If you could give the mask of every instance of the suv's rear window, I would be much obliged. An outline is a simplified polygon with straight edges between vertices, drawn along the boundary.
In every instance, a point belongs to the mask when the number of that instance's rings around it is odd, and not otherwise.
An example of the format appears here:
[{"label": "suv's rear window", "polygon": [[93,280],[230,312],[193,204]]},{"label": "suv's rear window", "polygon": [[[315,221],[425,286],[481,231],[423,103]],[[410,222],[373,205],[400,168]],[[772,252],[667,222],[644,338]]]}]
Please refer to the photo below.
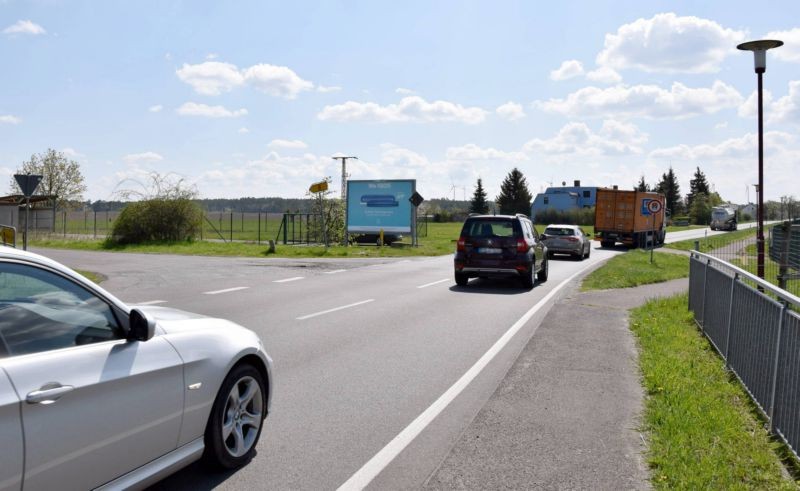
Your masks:
[{"label": "suv's rear window", "polygon": [[478,219],[476,220],[470,220],[466,222],[462,231],[462,236],[469,237],[514,237],[520,234],[515,232],[514,220],[500,220],[492,219],[482,220]]},{"label": "suv's rear window", "polygon": [[575,229],[568,227],[549,227],[545,229],[544,234],[550,236],[571,236],[575,235]]}]

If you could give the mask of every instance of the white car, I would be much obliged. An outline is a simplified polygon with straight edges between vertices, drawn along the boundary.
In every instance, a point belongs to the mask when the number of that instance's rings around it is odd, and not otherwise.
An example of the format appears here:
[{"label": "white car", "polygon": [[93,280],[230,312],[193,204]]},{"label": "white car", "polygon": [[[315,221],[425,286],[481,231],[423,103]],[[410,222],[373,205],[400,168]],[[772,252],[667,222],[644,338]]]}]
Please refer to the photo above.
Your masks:
[{"label": "white car", "polygon": [[79,274],[44,256],[0,246],[0,441],[3,447],[0,462],[0,490],[112,489],[145,487],[199,458],[216,467],[231,469],[248,462],[253,456],[270,404],[272,384],[272,362],[255,333],[231,322],[167,308],[148,306],[131,308]]}]

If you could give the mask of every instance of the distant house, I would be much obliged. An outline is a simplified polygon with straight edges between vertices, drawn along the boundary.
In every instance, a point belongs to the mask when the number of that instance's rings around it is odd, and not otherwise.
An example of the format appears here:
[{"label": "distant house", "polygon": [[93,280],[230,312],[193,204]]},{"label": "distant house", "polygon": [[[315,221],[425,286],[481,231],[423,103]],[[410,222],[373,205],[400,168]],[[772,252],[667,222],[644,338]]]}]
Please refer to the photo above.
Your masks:
[{"label": "distant house", "polygon": [[579,180],[575,180],[573,186],[549,187],[542,193],[537,194],[531,206],[531,218],[534,219],[537,213],[545,210],[551,209],[559,211],[566,211],[575,209],[588,208],[595,206],[597,191],[598,187],[582,187]]}]

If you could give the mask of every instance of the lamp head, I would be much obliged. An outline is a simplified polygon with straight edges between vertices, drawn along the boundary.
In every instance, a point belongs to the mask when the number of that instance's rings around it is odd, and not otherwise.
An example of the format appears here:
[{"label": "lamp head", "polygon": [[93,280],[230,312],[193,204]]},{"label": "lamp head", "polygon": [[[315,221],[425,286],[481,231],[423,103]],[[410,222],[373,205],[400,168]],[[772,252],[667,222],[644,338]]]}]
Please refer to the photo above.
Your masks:
[{"label": "lamp head", "polygon": [[770,49],[782,46],[784,43],[779,40],[759,40],[742,43],[736,47],[740,50],[750,51],[754,52],[755,70],[758,73],[764,73],[766,69],[766,51]]}]

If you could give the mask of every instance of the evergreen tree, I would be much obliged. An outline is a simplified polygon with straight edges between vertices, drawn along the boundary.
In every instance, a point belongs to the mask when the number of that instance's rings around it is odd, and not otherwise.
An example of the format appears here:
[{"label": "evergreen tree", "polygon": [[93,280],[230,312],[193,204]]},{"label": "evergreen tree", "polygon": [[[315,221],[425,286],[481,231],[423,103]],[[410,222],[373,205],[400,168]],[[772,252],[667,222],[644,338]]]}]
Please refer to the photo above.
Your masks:
[{"label": "evergreen tree", "polygon": [[684,212],[683,204],[681,200],[680,189],[677,178],[671,166],[670,167],[667,173],[662,174],[662,179],[656,186],[655,190],[665,195],[666,199],[666,206],[673,216],[677,216]]},{"label": "evergreen tree", "polygon": [[634,188],[634,190],[642,192],[649,192],[650,188],[645,181],[645,179],[644,175],[642,175],[639,182],[638,183]]},{"label": "evergreen tree", "polygon": [[708,225],[711,220],[711,215],[712,207],[710,203],[708,195],[702,193],[698,193],[694,195],[691,206],[687,207],[691,223],[697,225]]},{"label": "evergreen tree", "polygon": [[690,180],[690,191],[686,198],[686,206],[688,210],[692,210],[692,204],[695,197],[700,194],[704,194],[707,198],[710,194],[709,185],[705,175],[697,166],[693,180]]},{"label": "evergreen tree", "polygon": [[529,216],[530,211],[532,196],[528,188],[526,179],[519,169],[515,168],[506,176],[501,185],[501,191],[496,200],[501,214],[511,214],[522,213]]},{"label": "evergreen tree", "polygon": [[482,179],[478,178],[476,187],[472,198],[470,204],[469,213],[475,213],[486,214],[489,210],[489,206],[487,200],[487,195],[482,185]]}]

